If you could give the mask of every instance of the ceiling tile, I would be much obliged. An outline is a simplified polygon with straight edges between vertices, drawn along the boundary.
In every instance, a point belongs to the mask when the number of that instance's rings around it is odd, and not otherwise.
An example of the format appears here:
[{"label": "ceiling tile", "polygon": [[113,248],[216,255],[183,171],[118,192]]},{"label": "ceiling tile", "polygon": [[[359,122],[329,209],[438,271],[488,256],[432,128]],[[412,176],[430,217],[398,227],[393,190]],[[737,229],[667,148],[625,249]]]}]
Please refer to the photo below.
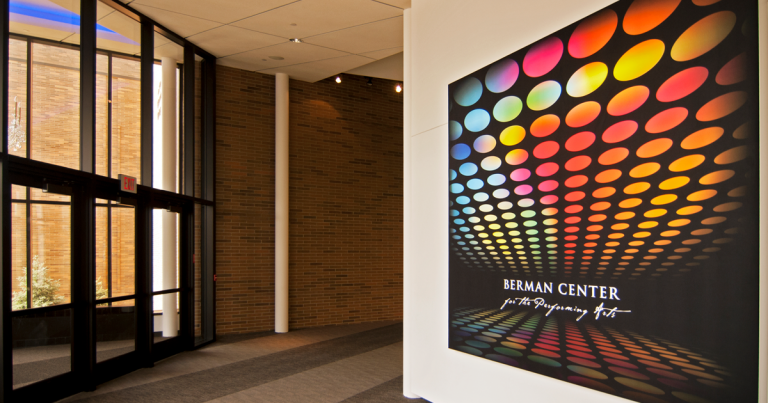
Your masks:
[{"label": "ceiling tile", "polygon": [[305,42],[357,54],[388,48],[403,46],[403,16],[398,17],[345,29],[307,38]]},{"label": "ceiling tile", "polygon": [[184,51],[182,47],[173,42],[169,42],[164,45],[159,46],[154,48],[154,58],[159,59],[163,57],[170,57],[175,59],[179,63],[183,63],[184,59]]},{"label": "ceiling tile", "polygon": [[189,40],[202,48],[207,50],[217,57],[221,57],[286,42],[285,38],[255,32],[241,28],[225,25],[214,29],[210,30],[188,37]]},{"label": "ceiling tile", "polygon": [[336,58],[317,61],[296,65],[282,67],[273,69],[261,70],[258,72],[269,74],[284,73],[288,74],[290,78],[310,82],[315,82],[339,73],[369,63],[370,59],[356,55],[350,55]]},{"label": "ceiling tile", "polygon": [[237,22],[232,25],[287,38],[303,38],[371,22],[402,15],[402,10],[391,6],[373,1],[353,0],[303,0]]},{"label": "ceiling tile", "polygon": [[378,60],[381,59],[386,58],[395,54],[403,52],[403,46],[398,46],[396,47],[383,49],[359,54],[363,56]]},{"label": "ceiling tile", "polygon": [[[218,59],[218,61],[233,61],[246,63],[250,63],[251,68],[247,68],[247,70],[261,70],[292,65],[314,61],[339,57],[348,55],[347,53],[303,43],[296,43],[286,42],[284,43],[263,48],[237,54]],[[282,57],[284,60],[274,60],[269,56]]]},{"label": "ceiling tile", "polygon": [[187,15],[134,3],[133,2],[132,7],[179,35],[183,37],[190,36],[220,26],[220,23],[210,20],[193,17]]},{"label": "ceiling tile", "polygon": [[271,10],[297,1],[298,0],[262,0],[254,1],[232,0],[137,0],[131,5],[140,11],[139,5],[148,6],[165,10],[182,12],[188,16],[200,18],[226,24],[251,16]]},{"label": "ceiling tile", "polygon": [[386,4],[403,9],[411,8],[411,0],[373,0],[375,1]]}]

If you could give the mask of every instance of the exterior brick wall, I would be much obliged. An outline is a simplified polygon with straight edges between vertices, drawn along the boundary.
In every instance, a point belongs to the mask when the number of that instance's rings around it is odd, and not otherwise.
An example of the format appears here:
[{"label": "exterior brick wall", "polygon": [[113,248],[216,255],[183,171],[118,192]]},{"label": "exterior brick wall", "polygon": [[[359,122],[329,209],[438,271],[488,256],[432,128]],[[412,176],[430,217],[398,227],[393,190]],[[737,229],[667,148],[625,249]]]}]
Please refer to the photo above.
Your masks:
[{"label": "exterior brick wall", "polygon": [[[296,328],[402,319],[402,95],[394,91],[395,82],[376,79],[370,87],[362,77],[345,75],[340,85],[331,78],[313,84],[290,80],[290,328]],[[217,334],[227,334],[272,330],[274,324],[274,77],[227,67],[217,66],[217,95],[216,206]]]}]

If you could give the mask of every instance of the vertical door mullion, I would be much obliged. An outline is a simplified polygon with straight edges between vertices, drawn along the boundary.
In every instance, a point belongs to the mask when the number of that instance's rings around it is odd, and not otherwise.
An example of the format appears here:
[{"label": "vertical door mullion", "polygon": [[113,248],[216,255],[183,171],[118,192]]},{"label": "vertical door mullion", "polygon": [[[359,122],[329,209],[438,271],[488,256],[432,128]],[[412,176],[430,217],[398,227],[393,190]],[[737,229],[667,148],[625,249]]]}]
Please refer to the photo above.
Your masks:
[{"label": "vertical door mullion", "polygon": [[73,193],[71,199],[71,228],[72,248],[71,267],[72,301],[72,369],[76,379],[83,381],[82,390],[94,390],[96,385],[94,373],[96,360],[95,297],[95,207],[92,184],[89,183],[73,187]]},{"label": "vertical door mullion", "polygon": [[149,205],[150,194],[144,193],[138,199],[135,216],[136,222],[135,226],[136,254],[135,266],[136,322],[136,353],[141,367],[152,367],[154,362],[152,358],[153,335],[152,312],[152,255],[153,251],[152,216],[152,211]]},{"label": "vertical door mullion", "polygon": [[180,297],[180,307],[181,311],[180,324],[181,335],[185,349],[190,349],[194,347],[194,269],[192,263],[192,255],[194,248],[194,203],[185,203],[180,216],[181,221],[180,230],[180,238],[179,242],[180,248],[180,274],[179,285],[181,290]]}]

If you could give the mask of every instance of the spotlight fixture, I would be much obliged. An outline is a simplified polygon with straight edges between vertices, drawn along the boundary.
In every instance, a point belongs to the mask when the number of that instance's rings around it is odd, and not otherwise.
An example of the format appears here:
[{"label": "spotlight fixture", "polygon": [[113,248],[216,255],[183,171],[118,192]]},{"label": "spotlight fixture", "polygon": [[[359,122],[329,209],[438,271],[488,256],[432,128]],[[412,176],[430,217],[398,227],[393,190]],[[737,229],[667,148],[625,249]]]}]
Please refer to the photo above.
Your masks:
[{"label": "spotlight fixture", "polygon": [[402,91],[402,87],[400,83],[398,83],[395,88],[396,92],[399,93]]},{"label": "spotlight fixture", "polygon": [[370,77],[363,77],[367,79],[367,85],[371,86],[373,85],[372,78]]},{"label": "spotlight fixture", "polygon": [[302,43],[302,40],[299,38],[292,38],[288,41],[295,43]]},{"label": "spotlight fixture", "polygon": [[335,78],[335,82],[337,83],[341,83],[341,81],[342,81],[340,76],[338,76]]}]

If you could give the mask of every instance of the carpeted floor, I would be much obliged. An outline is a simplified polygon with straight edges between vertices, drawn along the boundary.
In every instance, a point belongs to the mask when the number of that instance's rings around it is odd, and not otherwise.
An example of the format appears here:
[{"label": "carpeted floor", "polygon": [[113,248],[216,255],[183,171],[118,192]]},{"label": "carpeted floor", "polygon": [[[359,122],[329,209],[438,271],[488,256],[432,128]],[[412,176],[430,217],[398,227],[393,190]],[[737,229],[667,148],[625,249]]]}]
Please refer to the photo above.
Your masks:
[{"label": "carpeted floor", "polygon": [[402,324],[390,322],[306,329],[280,334],[261,333],[249,336],[226,338],[205,348],[177,355],[156,364],[154,368],[142,369],[99,386],[96,391],[75,395],[63,401],[70,402],[296,402],[349,402],[415,402],[402,396]]}]

